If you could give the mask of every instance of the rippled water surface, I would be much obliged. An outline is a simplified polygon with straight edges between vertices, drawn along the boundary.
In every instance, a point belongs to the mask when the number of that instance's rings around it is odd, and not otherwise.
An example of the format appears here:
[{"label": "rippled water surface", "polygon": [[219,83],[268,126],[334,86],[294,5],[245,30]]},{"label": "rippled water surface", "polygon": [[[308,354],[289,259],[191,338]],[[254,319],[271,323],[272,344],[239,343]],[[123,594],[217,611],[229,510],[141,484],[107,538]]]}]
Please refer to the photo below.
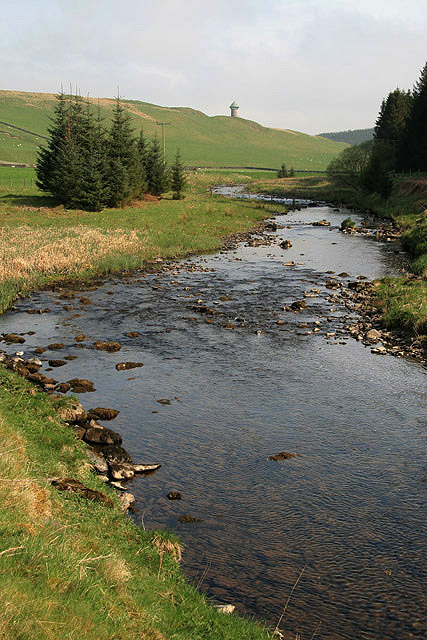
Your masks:
[{"label": "rippled water surface", "polygon": [[[328,270],[372,277],[397,274],[403,263],[398,246],[358,236],[343,236],[336,227],[349,212],[311,208],[276,218],[283,227],[273,234],[275,240],[289,238],[294,246],[286,251],[277,246],[240,246],[236,250],[182,262],[174,271],[113,279],[95,289],[63,301],[57,293],[39,293],[19,303],[17,310],[0,317],[0,332],[34,332],[25,342],[26,355],[54,341],[66,343],[66,350],[44,353],[51,357],[78,356],[52,374],[62,381],[78,376],[93,379],[97,392],[80,396],[85,407],[114,407],[122,412],[111,426],[123,434],[124,445],[136,461],[163,463],[156,475],[135,480],[130,489],[137,496],[137,521],[149,528],[168,526],[178,532],[185,544],[184,568],[190,579],[219,602],[233,602],[239,612],[262,618],[275,625],[298,575],[305,569],[280,626],[291,639],[297,630],[303,638],[343,639],[404,640],[423,637],[423,569],[425,466],[426,393],[424,369],[416,363],[387,356],[376,356],[360,343],[338,336],[326,340],[326,332],[340,331],[344,308],[327,300],[331,292],[324,287]],[[302,314],[286,313],[282,308],[313,289],[319,289]],[[109,354],[91,349],[96,339],[116,339],[124,346],[119,353]],[[124,360],[143,361],[143,368],[117,372],[114,364]],[[283,450],[301,455],[278,463],[267,458]],[[75,347],[74,335],[87,334],[86,348]],[[28,316],[26,309],[49,307],[51,313]],[[165,495],[172,489],[182,492],[181,501],[168,501]],[[307,223],[327,217],[332,227],[314,227]],[[202,521],[180,524],[177,519],[184,513]],[[218,312],[215,316],[197,311],[202,304]],[[81,295],[92,299],[92,305],[79,304]],[[129,331],[139,331],[139,338],[125,337]],[[288,260],[303,264],[283,266]]]}]

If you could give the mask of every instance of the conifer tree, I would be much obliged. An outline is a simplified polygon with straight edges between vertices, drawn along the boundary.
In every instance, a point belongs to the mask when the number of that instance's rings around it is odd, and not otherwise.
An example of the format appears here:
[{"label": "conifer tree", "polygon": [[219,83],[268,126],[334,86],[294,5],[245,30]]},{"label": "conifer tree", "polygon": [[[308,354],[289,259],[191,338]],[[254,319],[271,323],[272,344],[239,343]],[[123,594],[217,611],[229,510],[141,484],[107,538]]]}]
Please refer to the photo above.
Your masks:
[{"label": "conifer tree", "polygon": [[79,189],[79,185],[82,169],[82,141],[84,133],[84,128],[83,101],[79,96],[75,96],[68,100],[68,107],[65,117],[65,128],[62,138],[59,143],[57,152],[55,155],[50,178],[50,190],[66,207],[73,207],[75,196]]},{"label": "conifer tree", "polygon": [[374,129],[374,138],[380,140],[397,143],[402,141],[407,121],[411,110],[412,102],[412,96],[410,91],[403,91],[397,88],[387,96],[387,98],[382,102],[379,114]]},{"label": "conifer tree", "polygon": [[183,191],[185,187],[186,183],[186,178],[184,168],[181,157],[179,148],[177,148],[174,163],[171,167],[171,188],[173,191],[173,199],[178,200],[183,198]]},{"label": "conifer tree", "polygon": [[109,203],[111,207],[124,206],[136,195],[132,178],[134,177],[136,156],[135,149],[135,143],[130,123],[130,118],[129,114],[122,105],[118,96],[113,112],[113,118],[109,134],[108,145],[108,169],[107,174],[110,190],[110,199]]},{"label": "conifer tree", "polygon": [[159,139],[155,136],[149,147],[146,159],[146,173],[149,193],[156,196],[160,196],[168,189],[168,183],[166,170],[166,166],[163,162],[162,154]]},{"label": "conifer tree", "polygon": [[427,170],[427,62],[421,72],[420,77],[413,90],[413,98],[411,111],[406,124],[404,139],[400,155],[401,164],[403,168],[423,171]]},{"label": "conifer tree", "polygon": [[280,168],[277,172],[277,177],[280,178],[284,178],[288,177],[288,174],[285,163],[283,162]]},{"label": "conifer tree", "polygon": [[73,199],[74,206],[85,210],[98,211],[102,210],[108,202],[110,197],[110,192],[106,177],[107,173],[106,136],[101,120],[99,106],[96,119],[91,111],[89,101],[87,101],[83,118],[83,129],[81,133],[80,149],[81,159],[81,171],[76,187]]},{"label": "conifer tree", "polygon": [[58,156],[66,131],[66,126],[67,116],[69,109],[69,104],[63,91],[56,96],[56,102],[54,110],[54,115],[51,119],[51,124],[48,130],[50,138],[47,146],[39,150],[36,166],[36,172],[37,178],[36,183],[39,188],[44,191],[49,192],[55,195],[53,183],[53,172],[56,165]]}]

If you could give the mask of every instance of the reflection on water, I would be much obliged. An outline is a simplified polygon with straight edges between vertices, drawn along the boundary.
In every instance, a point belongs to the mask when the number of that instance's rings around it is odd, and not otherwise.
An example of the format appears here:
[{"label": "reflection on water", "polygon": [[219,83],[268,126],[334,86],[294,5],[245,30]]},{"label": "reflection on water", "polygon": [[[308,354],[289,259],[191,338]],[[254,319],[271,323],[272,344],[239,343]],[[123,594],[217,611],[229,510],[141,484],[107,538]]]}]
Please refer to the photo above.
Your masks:
[{"label": "reflection on water", "polygon": [[[353,341],[326,341],[327,331],[340,331],[343,308],[327,300],[326,270],[370,277],[397,274],[402,265],[397,244],[386,245],[361,237],[343,236],[335,228],[348,213],[317,207],[277,218],[285,227],[273,235],[292,240],[292,248],[240,246],[236,251],[188,261],[174,272],[141,275],[128,279],[114,279],[88,294],[94,304],[85,307],[51,293],[40,293],[20,303],[17,311],[0,317],[0,331],[37,331],[25,339],[27,352],[60,339],[76,359],[54,373],[61,381],[77,376],[93,379],[97,392],[80,397],[85,407],[110,406],[121,410],[113,425],[124,436],[124,445],[138,462],[162,462],[162,470],[148,478],[138,478],[132,485],[140,512],[134,517],[150,528],[167,526],[177,531],[185,543],[184,568],[190,579],[216,600],[235,603],[239,611],[276,623],[298,575],[306,567],[281,625],[291,639],[297,630],[305,640],[313,636],[326,639],[403,640],[422,637],[423,585],[422,545],[425,522],[422,508],[426,394],[424,373],[420,365],[386,356],[373,356],[368,349]],[[87,347],[97,339],[118,339],[124,348],[113,354],[73,347],[76,333],[88,335]],[[282,308],[314,287],[321,291],[301,314],[286,313]],[[114,364],[124,360],[143,361],[142,369],[117,372]],[[275,463],[267,457],[281,451],[300,453],[300,457]],[[53,311],[40,317],[23,313],[30,306],[50,307]],[[178,517],[184,514],[200,518],[203,522],[179,524]],[[182,501],[168,501],[165,496],[171,489],[182,492]],[[331,221],[331,228],[306,224],[324,217]],[[204,304],[216,314],[200,313],[196,306]],[[295,267],[284,267],[286,261],[303,262]],[[126,337],[129,331],[139,331],[139,338]],[[170,406],[157,403],[160,398],[170,399]],[[308,332],[319,326],[318,334]]]}]

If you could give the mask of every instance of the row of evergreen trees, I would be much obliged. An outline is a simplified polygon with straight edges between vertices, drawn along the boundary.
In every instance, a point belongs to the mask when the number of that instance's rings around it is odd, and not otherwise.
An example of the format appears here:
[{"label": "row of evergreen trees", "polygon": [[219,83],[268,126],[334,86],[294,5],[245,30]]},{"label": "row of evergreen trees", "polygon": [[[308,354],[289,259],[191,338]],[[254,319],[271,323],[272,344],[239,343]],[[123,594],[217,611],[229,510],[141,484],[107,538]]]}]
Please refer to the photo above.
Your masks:
[{"label": "row of evergreen trees", "polygon": [[357,191],[379,194],[386,198],[390,195],[392,187],[392,175],[397,171],[427,171],[427,63],[426,63],[417,82],[412,91],[404,91],[398,88],[391,92],[382,102],[375,126],[373,140],[344,150],[339,157],[333,160],[328,167],[328,175],[336,185],[350,187]]},{"label": "row of evergreen trees", "polygon": [[117,97],[109,130],[104,126],[99,109],[95,113],[89,101],[77,96],[66,96],[62,93],[57,96],[54,114],[49,131],[49,141],[46,147],[40,150],[36,166],[37,184],[39,188],[50,193],[67,207],[96,211],[109,207],[122,207],[148,193],[158,197],[170,187],[174,190],[174,198],[181,198],[185,183],[184,169],[178,149],[171,173],[163,162],[161,146],[157,137],[147,141],[142,130],[136,139],[132,130],[130,116]]},{"label": "row of evergreen trees", "polygon": [[371,192],[377,192],[384,196],[388,195],[391,189],[391,183],[389,174],[398,171],[427,171],[427,63],[426,63],[412,91],[404,91],[398,88],[388,94],[381,104],[380,111],[375,126],[372,153],[366,173],[365,188]]}]

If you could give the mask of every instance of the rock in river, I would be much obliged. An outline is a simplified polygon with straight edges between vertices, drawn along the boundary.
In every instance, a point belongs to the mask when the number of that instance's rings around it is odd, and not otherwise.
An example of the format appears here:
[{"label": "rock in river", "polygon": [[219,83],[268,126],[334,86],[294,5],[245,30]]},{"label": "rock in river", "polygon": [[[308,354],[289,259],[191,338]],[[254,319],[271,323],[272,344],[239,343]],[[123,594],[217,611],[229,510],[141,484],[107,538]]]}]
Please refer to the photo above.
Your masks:
[{"label": "rock in river", "polygon": [[270,455],[268,459],[274,461],[280,461],[289,459],[297,457],[300,457],[300,454],[285,452],[284,451],[277,454],[271,456]]},{"label": "rock in river", "polygon": [[180,492],[178,491],[171,491],[167,494],[167,498],[170,500],[181,500],[182,496]]},{"label": "rock in river", "polygon": [[141,367],[143,366],[143,363],[137,362],[122,362],[115,365],[115,368],[120,371],[122,370],[126,370]]},{"label": "rock in river", "polygon": [[101,420],[111,420],[117,417],[120,412],[118,410],[98,407],[96,408],[89,409],[88,414],[89,419],[93,418]]},{"label": "rock in river", "polygon": [[93,345],[95,350],[101,350],[109,352],[116,352],[120,350],[121,348],[121,344],[115,341],[106,342],[102,341],[96,341]]}]

